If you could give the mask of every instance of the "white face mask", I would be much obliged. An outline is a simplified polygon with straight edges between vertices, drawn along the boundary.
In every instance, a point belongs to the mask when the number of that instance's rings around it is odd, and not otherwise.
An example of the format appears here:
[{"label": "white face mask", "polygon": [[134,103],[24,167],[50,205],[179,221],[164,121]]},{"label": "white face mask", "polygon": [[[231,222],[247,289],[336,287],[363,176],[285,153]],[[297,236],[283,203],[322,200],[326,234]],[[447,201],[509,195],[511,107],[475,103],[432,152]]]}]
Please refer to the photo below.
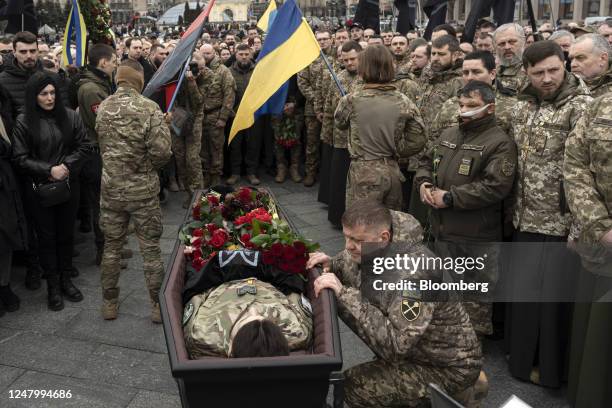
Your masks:
[{"label": "white face mask", "polygon": [[485,111],[491,104],[487,104],[482,107],[475,110],[470,111],[466,112],[459,112],[459,116],[463,118],[471,118]]}]

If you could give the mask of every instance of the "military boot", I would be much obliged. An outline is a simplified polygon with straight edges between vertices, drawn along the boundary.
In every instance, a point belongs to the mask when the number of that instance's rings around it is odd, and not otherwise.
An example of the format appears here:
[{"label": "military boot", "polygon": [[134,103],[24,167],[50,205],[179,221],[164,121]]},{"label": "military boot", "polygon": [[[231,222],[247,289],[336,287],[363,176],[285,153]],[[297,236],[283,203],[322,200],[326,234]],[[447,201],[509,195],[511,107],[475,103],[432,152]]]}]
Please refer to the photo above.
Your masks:
[{"label": "military boot", "polygon": [[60,283],[60,279],[58,273],[50,273],[47,277],[48,306],[49,309],[53,311],[59,311],[63,309],[64,305]]},{"label": "military boot", "polygon": [[290,173],[292,181],[296,183],[300,183],[302,180],[302,178],[299,172],[298,165],[296,164],[292,164],[290,168]]},{"label": "military boot", "polygon": [[286,166],[282,164],[278,164],[277,169],[277,173],[275,178],[275,182],[279,183],[283,183],[285,181],[287,173],[287,168]]},{"label": "military boot", "polygon": [[152,306],[151,319],[153,323],[160,324],[162,323],[161,315],[160,306],[158,302],[152,302]]},{"label": "military boot", "polygon": [[67,271],[62,274],[61,281],[61,291],[64,296],[68,300],[72,302],[79,302],[83,300],[83,296],[79,289],[72,283],[70,275],[68,271]]},{"label": "military boot", "polygon": [[302,177],[299,172],[300,150],[300,145],[296,146],[293,146],[290,151],[290,162],[291,160],[290,172],[292,181],[296,183],[300,183],[302,181]]},{"label": "military boot", "polygon": [[309,173],[308,172],[303,180],[303,185],[306,187],[310,187],[314,185],[315,183],[315,177],[313,174]]},{"label": "military boot", "polygon": [[17,311],[20,306],[20,300],[18,296],[11,290],[10,284],[5,286],[0,286],[0,303],[2,303],[7,311],[12,312]]},{"label": "military boot", "polygon": [[117,318],[118,314],[118,306],[119,288],[113,288],[111,289],[107,289],[103,291],[103,296],[102,315],[105,320],[113,320]]},{"label": "military boot", "polygon": [[214,187],[222,184],[221,179],[222,178],[218,175],[215,175],[211,177],[210,182],[210,186],[208,187],[212,188]]},{"label": "military boot", "polygon": [[231,185],[229,186],[236,184],[240,179],[240,175],[234,174],[233,174],[226,180],[226,184]]},{"label": "military boot", "polygon": [[41,286],[41,278],[43,273],[42,268],[38,265],[33,265],[28,268],[26,272],[25,285],[28,290],[38,290]]}]

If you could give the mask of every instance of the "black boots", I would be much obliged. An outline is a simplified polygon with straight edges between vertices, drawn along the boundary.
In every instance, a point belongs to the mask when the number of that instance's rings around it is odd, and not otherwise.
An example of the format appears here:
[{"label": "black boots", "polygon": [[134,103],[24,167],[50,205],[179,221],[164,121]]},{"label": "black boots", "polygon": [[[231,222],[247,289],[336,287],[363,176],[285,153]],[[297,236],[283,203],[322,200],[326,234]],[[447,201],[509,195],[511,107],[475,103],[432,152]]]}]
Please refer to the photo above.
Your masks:
[{"label": "black boots", "polygon": [[75,287],[71,280],[69,275],[63,274],[61,282],[61,291],[64,296],[68,300],[72,302],[79,302],[83,300],[83,296],[81,292]]},{"label": "black boots", "polygon": [[64,304],[59,281],[59,276],[55,275],[47,277],[48,306],[48,308],[53,311],[59,311],[64,308]]},{"label": "black boots", "polygon": [[27,269],[26,274],[25,281],[25,285],[28,290],[38,290],[41,286],[41,280],[43,272],[41,267],[37,265],[38,266],[31,266]]},{"label": "black boots", "polygon": [[0,303],[2,303],[6,311],[13,312],[18,310],[20,306],[20,299],[14,293],[11,289],[9,284],[5,286],[0,286]]}]

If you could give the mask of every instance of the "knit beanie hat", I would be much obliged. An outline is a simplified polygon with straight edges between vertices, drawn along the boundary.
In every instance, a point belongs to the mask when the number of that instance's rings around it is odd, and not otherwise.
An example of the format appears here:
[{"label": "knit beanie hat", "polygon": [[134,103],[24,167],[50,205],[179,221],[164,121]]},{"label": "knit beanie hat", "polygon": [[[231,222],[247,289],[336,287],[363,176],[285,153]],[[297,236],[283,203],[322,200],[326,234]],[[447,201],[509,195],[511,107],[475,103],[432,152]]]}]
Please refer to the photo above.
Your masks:
[{"label": "knit beanie hat", "polygon": [[126,60],[118,67],[116,75],[117,87],[125,86],[123,87],[129,87],[135,90],[139,93],[141,93],[143,89],[144,85],[144,71],[142,67],[139,62],[130,60]]}]

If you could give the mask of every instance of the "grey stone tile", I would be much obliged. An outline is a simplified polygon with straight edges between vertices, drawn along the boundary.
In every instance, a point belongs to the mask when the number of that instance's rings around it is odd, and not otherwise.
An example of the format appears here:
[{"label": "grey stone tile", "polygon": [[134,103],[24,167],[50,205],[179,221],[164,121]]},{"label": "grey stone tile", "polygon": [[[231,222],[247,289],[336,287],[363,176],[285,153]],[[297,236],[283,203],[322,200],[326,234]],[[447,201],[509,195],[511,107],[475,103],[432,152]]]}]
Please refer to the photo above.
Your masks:
[{"label": "grey stone tile", "polygon": [[130,291],[124,299],[120,301],[120,307],[119,309],[122,314],[127,314],[143,318],[149,318],[151,313],[151,307],[148,293],[143,286],[141,289],[137,289]]},{"label": "grey stone tile", "polygon": [[178,388],[171,374],[167,355],[163,354],[107,345],[103,344],[89,356],[88,360],[72,375],[75,377],[100,382],[156,391],[172,394],[178,394]]},{"label": "grey stone tile", "polygon": [[62,327],[79,313],[79,309],[72,307],[76,304],[65,301],[66,306],[63,310],[56,312],[49,311],[47,307],[47,300],[46,289],[42,289],[31,293],[29,298],[22,298],[20,309],[15,312],[6,314],[0,320],[0,326],[16,329],[29,330],[42,333],[53,333]]},{"label": "grey stone tile", "polygon": [[97,345],[90,342],[31,332],[22,332],[17,335],[3,340],[0,350],[0,360],[3,364],[32,370],[36,370],[61,375],[69,375],[79,367],[95,349]]},{"label": "grey stone tile", "polygon": [[161,325],[158,325],[151,322],[150,317],[139,317],[123,313],[120,307],[118,319],[111,321],[106,321],[101,318],[99,311],[89,310],[83,310],[62,330],[62,335],[70,338],[82,340],[91,343],[101,343],[161,353],[165,353],[167,349]]},{"label": "grey stone tile", "polygon": [[17,378],[23,374],[26,370],[19,368],[0,364],[0,402],[5,394],[3,390],[9,389],[11,385]]},{"label": "grey stone tile", "polygon": [[140,390],[134,398],[127,408],[181,408],[181,403],[179,395],[172,395],[163,393],[141,390]]},{"label": "grey stone tile", "polygon": [[86,380],[82,380],[69,377],[54,375],[32,371],[28,371],[11,385],[11,389],[54,390],[70,391],[72,398],[56,399],[43,398],[17,399],[8,399],[8,394],[4,393],[0,398],[3,398],[1,406],[9,408],[61,408],[122,408],[128,405],[138,391],[126,387]]}]

